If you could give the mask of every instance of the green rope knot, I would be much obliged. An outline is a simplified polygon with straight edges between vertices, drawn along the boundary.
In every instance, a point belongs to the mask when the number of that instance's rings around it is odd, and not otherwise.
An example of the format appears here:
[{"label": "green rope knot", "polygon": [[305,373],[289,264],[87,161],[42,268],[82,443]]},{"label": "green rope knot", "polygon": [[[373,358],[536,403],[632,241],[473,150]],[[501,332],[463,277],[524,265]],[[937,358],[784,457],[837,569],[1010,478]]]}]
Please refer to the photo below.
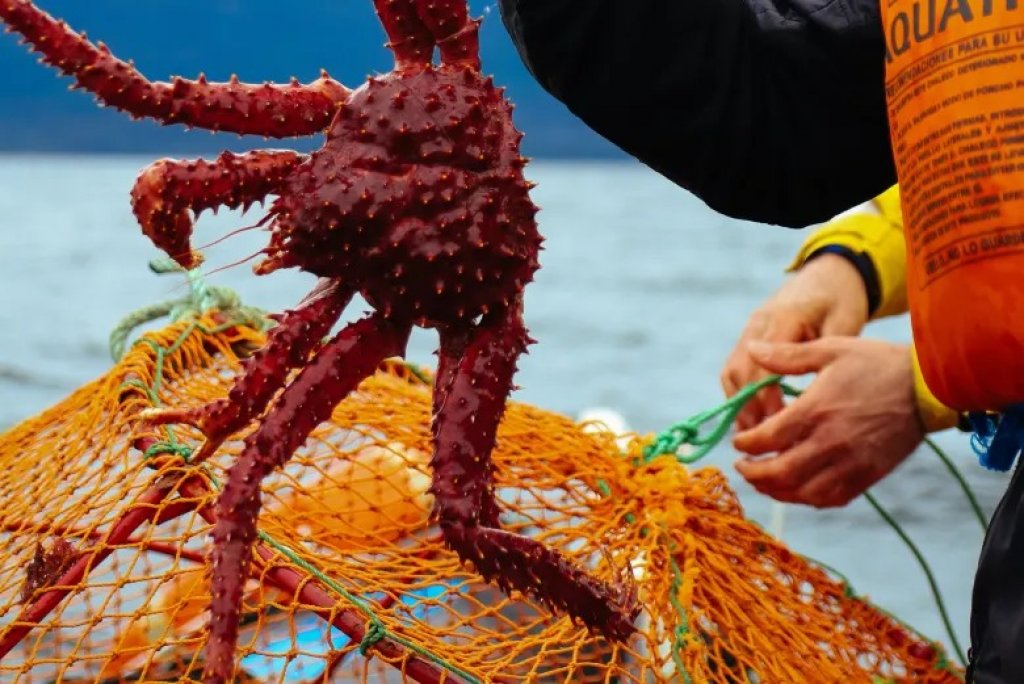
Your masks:
[{"label": "green rope knot", "polygon": [[644,449],[645,461],[649,461],[659,455],[678,455],[678,451],[685,445],[693,444],[699,437],[700,431],[698,426],[685,422],[672,426],[662,433],[649,445]]},{"label": "green rope knot", "polygon": [[186,445],[168,442],[157,442],[146,449],[143,455],[145,459],[151,459],[160,454],[173,454],[178,456],[188,463],[193,453],[193,449]]},{"label": "green rope knot", "polygon": [[364,636],[359,644],[358,648],[359,654],[365,657],[371,648],[386,637],[388,633],[386,626],[377,618],[373,617],[368,622],[365,628]]},{"label": "green rope knot", "polygon": [[185,274],[189,284],[189,296],[148,306],[131,313],[120,321],[111,333],[109,341],[109,350],[114,361],[119,361],[126,351],[128,338],[135,329],[149,322],[166,317],[173,323],[186,319],[193,320],[212,310],[217,310],[225,314],[231,325],[242,325],[263,331],[271,325],[264,311],[243,305],[239,296],[230,288],[208,285],[197,268],[187,271],[168,257],[150,261],[149,268],[156,274]]},{"label": "green rope knot", "polygon": [[[790,394],[794,391],[781,383],[781,376],[773,375],[749,385],[717,407],[707,410],[669,427],[643,449],[643,462],[648,463],[661,455],[673,455],[681,463],[688,465],[703,459],[711,450],[724,440],[739,413],[755,394],[769,386],[779,384],[785,393]],[[706,436],[702,436],[702,429],[709,423],[715,420],[719,421]],[[680,448],[687,445],[695,448],[688,453],[679,453]]]}]

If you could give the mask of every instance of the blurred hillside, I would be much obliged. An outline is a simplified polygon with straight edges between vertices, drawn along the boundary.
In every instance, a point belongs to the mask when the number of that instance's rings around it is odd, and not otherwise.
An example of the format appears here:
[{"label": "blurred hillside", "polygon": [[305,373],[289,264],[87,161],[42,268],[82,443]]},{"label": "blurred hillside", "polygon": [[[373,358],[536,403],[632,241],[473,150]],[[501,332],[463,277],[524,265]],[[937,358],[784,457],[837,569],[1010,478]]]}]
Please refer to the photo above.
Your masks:
[{"label": "blurred hillside", "polygon": [[[212,80],[225,80],[234,72],[244,81],[285,81],[293,75],[305,82],[317,77],[321,66],[350,87],[358,86],[369,73],[388,71],[392,62],[370,0],[151,0],[37,0],[42,8],[88,34],[91,39],[105,41],[118,57],[132,60],[149,79],[164,80],[175,74],[192,77],[203,71]],[[150,122],[132,122],[122,113],[99,109],[91,97],[79,91],[68,93],[69,77],[58,78],[52,69],[41,66],[13,36],[0,34],[0,151],[210,154],[226,147],[236,150],[267,146],[268,142],[158,126]],[[507,89],[517,107],[516,122],[528,134],[523,145],[527,155],[541,157],[595,158],[619,156],[614,148],[580,124],[563,106],[541,90],[524,68],[503,27],[494,0],[471,2],[475,16],[485,16],[482,38],[484,69]],[[289,141],[286,146],[309,149],[316,141]],[[271,140],[269,146],[283,146]]]}]

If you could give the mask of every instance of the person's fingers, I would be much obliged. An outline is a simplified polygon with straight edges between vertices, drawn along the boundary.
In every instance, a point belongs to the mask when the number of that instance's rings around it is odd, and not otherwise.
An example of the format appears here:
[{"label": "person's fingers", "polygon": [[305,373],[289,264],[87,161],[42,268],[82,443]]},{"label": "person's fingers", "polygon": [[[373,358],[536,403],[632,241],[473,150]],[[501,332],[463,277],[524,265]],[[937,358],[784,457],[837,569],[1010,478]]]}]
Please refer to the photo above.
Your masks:
[{"label": "person's fingers", "polygon": [[[745,343],[741,342],[733,352],[724,368],[721,379],[722,386],[726,397],[730,398],[750,383],[757,380],[759,375],[763,375],[765,371],[757,366],[751,359],[745,348]],[[736,421],[737,428],[741,430],[749,429],[758,423],[763,419],[764,412],[761,402],[760,396],[755,396],[746,404],[738,415]]]},{"label": "person's fingers", "polygon": [[720,375],[720,384],[725,395],[728,398],[732,397],[738,390],[736,383],[736,374],[727,362]]},{"label": "person's fingers", "polygon": [[770,343],[756,340],[748,343],[747,347],[753,360],[764,369],[780,375],[800,375],[819,371],[834,360],[843,350],[842,339],[833,337],[798,343]]},{"label": "person's fingers", "polygon": [[830,469],[836,461],[839,455],[835,447],[821,444],[820,440],[812,436],[797,444],[793,448],[772,457],[756,459],[748,458],[739,460],[735,466],[738,472],[754,487],[770,494],[801,490],[809,481],[813,481],[822,472]]},{"label": "person's fingers", "polygon": [[[738,343],[727,360],[722,372],[722,385],[727,397],[732,397],[743,388],[768,376],[770,372],[761,367],[750,355],[746,345],[753,340],[776,342],[794,342],[805,338],[805,325],[796,315],[788,315],[784,312],[775,312],[771,315],[764,314],[754,317]],[[750,400],[737,417],[736,425],[739,430],[750,429],[782,408],[784,404],[780,390],[774,387],[763,390]]]},{"label": "person's fingers", "polygon": [[785,408],[784,396],[781,388],[777,385],[772,385],[762,390],[758,395],[760,399],[764,417],[766,418],[775,415]]},{"label": "person's fingers", "polygon": [[746,454],[754,456],[785,451],[806,438],[814,427],[810,418],[814,399],[812,395],[804,394],[783,409],[752,428],[741,432],[735,435],[733,441],[734,448]]},{"label": "person's fingers", "polygon": [[[785,406],[781,389],[776,385],[772,385],[763,389],[752,397],[737,416],[736,427],[738,431],[745,431],[755,427],[769,417],[777,413]],[[756,380],[760,380],[769,374],[763,371]]]},{"label": "person's fingers", "polygon": [[735,435],[734,447],[753,456],[775,453],[776,457],[743,459],[735,467],[758,491],[780,501],[810,505],[821,508],[842,506],[859,496],[906,459],[923,437],[914,402],[912,363],[906,347],[870,340],[835,337],[798,345],[773,344],[765,354],[754,353],[773,371],[791,374],[820,370],[806,393],[756,427]]},{"label": "person's fingers", "polygon": [[831,467],[827,467],[811,478],[794,492],[793,497],[796,502],[819,508],[843,507],[866,491],[877,479],[870,469],[849,459],[836,461]]}]

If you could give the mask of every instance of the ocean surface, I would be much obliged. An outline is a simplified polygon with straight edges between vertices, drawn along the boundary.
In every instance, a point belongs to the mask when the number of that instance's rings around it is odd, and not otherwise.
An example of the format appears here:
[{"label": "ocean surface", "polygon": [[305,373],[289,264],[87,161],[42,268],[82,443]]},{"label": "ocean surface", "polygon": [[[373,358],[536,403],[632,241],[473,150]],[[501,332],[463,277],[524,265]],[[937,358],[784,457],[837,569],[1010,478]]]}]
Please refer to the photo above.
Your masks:
[{"label": "ocean surface", "polygon": [[[721,401],[718,373],[749,313],[781,282],[784,267],[804,235],[799,232],[726,219],[644,167],[629,163],[536,162],[529,167],[546,244],[538,279],[526,291],[526,321],[538,343],[521,362],[515,399],[573,415],[596,406],[621,412],[632,429],[654,432]],[[142,306],[185,294],[177,277],[152,275],[146,263],[157,254],[131,216],[128,193],[140,168],[153,160],[148,157],[0,156],[0,429],[36,413],[110,367],[107,337],[122,315]],[[863,500],[841,510],[821,511],[786,506],[782,538],[796,550],[842,570],[856,590],[932,637],[947,642],[922,571],[898,538]],[[961,640],[966,649],[971,583],[982,534],[954,483],[934,455],[921,450],[875,491],[919,545],[935,570]],[[245,264],[211,275],[209,282],[234,288],[247,303],[275,311],[294,304],[313,284],[312,276],[287,271],[258,279]],[[993,509],[1009,478],[984,472],[977,464],[964,434],[948,433],[938,439],[968,476],[988,511]],[[750,517],[768,526],[777,512],[772,503],[743,484],[731,468],[736,455],[726,446],[711,454],[706,462],[728,472]],[[210,270],[236,261],[259,250],[266,235],[250,230],[207,251]],[[202,244],[260,219],[259,206],[243,217],[234,212],[202,215],[195,244]],[[872,325],[867,334],[894,341],[909,341],[909,323],[903,318]],[[419,330],[410,347],[410,360],[431,365],[434,336]],[[350,308],[349,318],[360,315],[363,305]]]}]

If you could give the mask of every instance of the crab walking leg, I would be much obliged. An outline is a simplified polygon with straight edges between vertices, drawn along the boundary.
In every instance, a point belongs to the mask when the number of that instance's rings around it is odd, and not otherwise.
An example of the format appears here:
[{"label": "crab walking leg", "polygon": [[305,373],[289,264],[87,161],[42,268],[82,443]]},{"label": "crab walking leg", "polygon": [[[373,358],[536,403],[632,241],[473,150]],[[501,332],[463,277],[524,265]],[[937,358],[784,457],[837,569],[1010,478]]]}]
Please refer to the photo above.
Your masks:
[{"label": "crab walking leg", "polygon": [[393,323],[378,313],[346,327],[317,353],[276,400],[258,428],[246,440],[242,454],[228,472],[227,481],[217,503],[217,522],[213,531],[213,566],[211,612],[211,632],[207,647],[204,681],[218,683],[230,681],[234,665],[242,587],[247,577],[251,551],[257,530],[257,519],[261,505],[260,484],[266,476],[286,463],[318,425],[329,418],[333,409],[388,357],[403,355],[411,327]]},{"label": "crab walking leg", "polygon": [[349,90],[323,72],[321,78],[305,85],[294,81],[286,85],[263,84],[259,85],[241,84],[234,77],[229,83],[208,83],[202,75],[195,81],[177,78],[171,83],[149,81],[130,64],[118,59],[101,43],[94,45],[67,25],[37,8],[30,0],[0,0],[0,17],[8,26],[8,30],[20,33],[43,57],[44,61],[76,79],[77,86],[92,92],[104,104],[127,112],[136,117],[150,117],[164,124],[184,124],[208,129],[281,138],[316,134],[327,126],[340,103],[348,97]]},{"label": "crab walking leg", "polygon": [[432,62],[435,41],[430,31],[422,24],[417,16],[414,0],[374,0],[374,5],[389,40],[388,47],[394,52],[397,70],[405,70],[424,67]]},{"label": "crab walking leg", "polygon": [[148,426],[178,423],[190,424],[200,429],[207,439],[192,459],[193,463],[204,460],[213,454],[227,438],[245,426],[264,411],[274,395],[285,383],[289,372],[303,365],[314,350],[319,346],[352,298],[352,291],[344,288],[338,280],[322,279],[317,286],[297,307],[278,316],[278,323],[268,334],[266,343],[244,362],[243,372],[237,376],[227,396],[204,406],[188,409],[154,409],[144,412],[140,417]]},{"label": "crab walking leg", "polygon": [[[452,424],[461,421],[472,421],[477,418],[473,415],[479,405],[469,405],[465,396],[459,395],[452,399],[452,391],[460,374],[462,362],[470,345],[474,340],[474,328],[444,328],[440,330],[440,344],[438,348],[437,374],[434,379],[432,428],[434,436],[434,457],[430,464],[435,477],[430,489],[432,494],[439,495],[435,509],[442,521],[445,511],[441,506],[441,500],[455,502],[454,490],[465,499],[466,509],[458,513],[460,518],[479,516],[473,521],[483,525],[498,526],[501,511],[490,484],[492,477],[489,460],[480,464],[486,472],[466,480],[459,477],[466,469],[475,467],[475,452],[472,445],[465,443],[465,434],[461,443],[450,442],[450,454],[455,458],[443,462],[437,461],[441,452],[437,440],[453,432]],[[515,373],[515,357],[511,361]],[[459,405],[448,406],[453,401]]]},{"label": "crab walking leg", "polygon": [[521,318],[520,302],[481,323],[467,347],[434,421],[435,455],[431,463],[435,475],[431,491],[436,497],[436,511],[446,541],[464,561],[470,561],[488,581],[494,580],[506,591],[514,589],[532,596],[553,609],[560,609],[611,638],[625,640],[636,630],[633,623],[640,609],[635,596],[623,586],[610,584],[591,577],[560,554],[534,540],[497,529],[497,505],[493,490],[491,453],[518,359],[530,341]]},{"label": "crab walking leg", "polygon": [[432,419],[435,421],[448,395],[460,362],[473,333],[473,326],[451,327],[441,328],[439,332],[440,342],[438,350],[438,363],[434,383],[432,398]]},{"label": "crab walking leg", "polygon": [[479,54],[479,20],[470,19],[468,12],[468,4],[466,0],[415,0],[420,19],[431,32],[438,45],[442,63],[447,65],[464,66],[479,72],[481,66]]},{"label": "crab walking leg", "polygon": [[203,160],[179,161],[165,159],[156,162],[142,171],[131,192],[132,207],[145,235],[186,269],[200,264],[201,257],[191,249],[190,240],[194,224],[193,214],[223,205],[232,208],[247,207],[279,189],[291,171],[308,157],[292,151],[256,151],[238,155],[226,151],[212,162]]}]

